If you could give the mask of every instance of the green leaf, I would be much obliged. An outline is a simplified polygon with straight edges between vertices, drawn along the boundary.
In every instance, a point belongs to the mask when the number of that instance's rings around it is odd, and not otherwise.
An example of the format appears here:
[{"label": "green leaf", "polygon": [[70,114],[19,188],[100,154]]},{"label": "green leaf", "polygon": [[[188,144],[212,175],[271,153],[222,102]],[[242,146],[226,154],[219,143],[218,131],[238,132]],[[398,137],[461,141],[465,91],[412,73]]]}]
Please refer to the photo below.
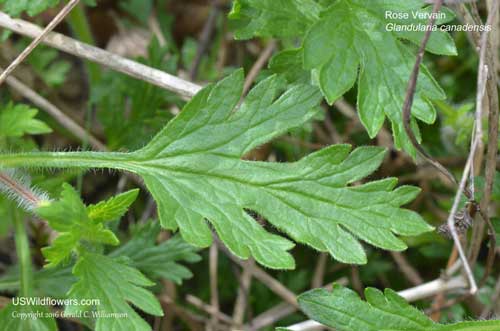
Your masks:
[{"label": "green leaf", "polygon": [[15,16],[19,16],[22,12],[26,11],[30,16],[34,16],[47,9],[56,6],[61,0],[0,0],[0,4],[3,4],[3,10],[10,15]]},{"label": "green leaf", "polygon": [[156,245],[156,239],[160,231],[160,225],[156,222],[151,222],[132,233],[132,239],[125,244],[114,251],[109,256],[115,257],[125,256],[131,259],[131,266],[135,267],[152,279],[169,279],[181,285],[183,279],[187,279],[192,277],[192,273],[185,267],[178,262],[183,262],[192,263],[197,262],[202,258],[196,252],[196,248],[186,242],[177,236]]},{"label": "green leaf", "polygon": [[[360,119],[371,137],[375,136],[381,128],[386,116],[391,121],[396,148],[402,148],[414,156],[416,152],[403,129],[402,111],[407,85],[416,57],[399,38],[406,38],[419,44],[422,34],[400,34],[387,31],[388,20],[384,18],[384,11],[402,12],[417,11],[422,7],[422,1],[416,0],[401,2],[389,2],[381,0],[371,1],[369,5],[360,0],[339,0],[323,12],[319,21],[313,25],[306,35],[303,46],[304,52],[304,68],[317,71],[319,85],[328,102],[332,104],[358,81],[358,105]],[[445,94],[426,69],[422,66],[412,111],[412,126],[419,137],[416,119],[432,124],[436,117],[435,109],[430,101],[445,99]],[[453,53],[453,41],[443,32],[437,31],[428,49],[444,54]],[[407,24],[417,23],[411,20]],[[442,48],[437,49],[440,43]]]},{"label": "green leaf", "polygon": [[178,116],[173,120],[144,148],[129,155],[129,160],[112,165],[140,174],[157,202],[162,226],[172,230],[179,228],[184,240],[201,247],[210,246],[212,234],[205,219],[212,224],[221,239],[236,256],[244,259],[252,256],[260,263],[271,268],[294,268],[294,260],[287,251],[293,247],[293,243],[287,239],[268,232],[245,211],[251,210],[263,216],[268,222],[298,241],[309,245],[320,251],[327,251],[337,260],[348,263],[366,263],[366,256],[356,237],[381,248],[401,251],[407,246],[393,234],[415,235],[432,230],[415,212],[398,208],[416,196],[418,189],[405,187],[395,190],[396,179],[388,179],[356,187],[346,186],[373,172],[381,163],[385,153],[383,149],[374,147],[361,147],[349,154],[350,147],[346,145],[332,146],[291,164],[244,161],[240,159],[244,154],[289,129],[303,124],[316,113],[310,110],[318,103],[320,96],[316,88],[308,85],[297,85],[280,95],[282,82],[274,76],[267,79],[254,88],[237,111],[232,111],[239,101],[243,84],[243,73],[239,70],[216,85],[210,85],[197,94]]},{"label": "green leaf", "polygon": [[436,324],[423,313],[410,305],[394,291],[387,288],[384,293],[374,288],[367,288],[365,292],[366,302],[360,299],[356,293],[339,285],[334,285],[332,292],[322,289],[315,289],[300,295],[298,299],[301,310],[310,318],[315,320],[338,331],[468,331],[499,331],[500,321],[465,322],[449,325]]},{"label": "green leaf", "polygon": [[[152,293],[144,288],[155,285],[135,268],[125,265],[119,260],[98,254],[83,251],[72,272],[79,280],[73,285],[68,294],[69,298],[80,300],[85,299],[98,299],[100,304],[95,306],[96,322],[95,331],[150,331],[151,327],[131,308],[130,303],[145,312],[157,316],[162,316],[163,312],[159,302]],[[82,306],[68,306],[65,311],[70,314],[78,313]],[[122,314],[113,316],[108,314]]]},{"label": "green leaf", "polygon": [[403,250],[407,245],[395,235],[412,236],[433,230],[417,213],[399,207],[415,198],[420,189],[406,186],[395,189],[398,180],[390,178],[356,186],[351,185],[374,172],[383,160],[386,150],[376,147],[360,147],[350,153],[351,147],[347,145],[330,146],[293,163],[256,162],[240,159],[248,152],[293,128],[302,126],[317,113],[321,94],[316,87],[306,84],[297,84],[284,91],[284,80],[272,75],[253,88],[238,109],[244,79],[242,71],[238,70],[220,82],[203,88],[164,129],[143,148],[131,153],[107,153],[85,152],[66,153],[4,154],[0,159],[0,165],[11,167],[21,166],[110,168],[133,172],[141,176],[157,203],[160,222],[163,227],[172,230],[179,229],[185,241],[204,248],[212,243],[212,226],[220,238],[235,255],[243,259],[252,256],[260,263],[271,268],[284,269],[294,268],[294,260],[288,252],[294,245],[292,241],[265,229],[250,215],[259,214],[272,226],[299,242],[304,243],[320,251],[329,252],[335,259],[347,263],[366,263],[366,257],[359,240],[387,250]]},{"label": "green leaf", "polygon": [[[375,0],[368,2],[361,0],[338,0],[328,7],[323,7],[319,4],[311,1],[269,1],[236,0],[230,16],[236,27],[235,35],[237,39],[246,39],[256,36],[288,37],[293,36],[304,37],[303,48],[286,50],[277,54],[271,61],[270,66],[275,72],[283,74],[292,81],[306,77],[300,69],[302,67],[312,72],[315,82],[320,88],[328,103],[332,104],[358,82],[358,107],[361,120],[372,139],[378,133],[386,117],[391,121],[396,148],[402,148],[415,158],[416,152],[404,130],[401,113],[408,81],[415,61],[415,56],[403,39],[419,45],[424,35],[425,31],[400,31],[402,27],[425,27],[428,19],[419,15],[432,13],[432,6],[426,6],[422,0],[395,1]],[[431,101],[445,99],[445,94],[424,66],[422,67],[412,112],[412,128],[420,141],[420,135],[416,119],[429,124],[435,122],[436,114]],[[456,55],[457,51],[452,38],[447,32],[438,29],[432,33],[426,49],[430,52],[442,55]],[[437,24],[447,23],[454,18],[453,12],[444,7],[440,12],[444,17],[437,20]],[[407,15],[405,19],[392,19],[387,13]]]},{"label": "green leaf", "polygon": [[101,222],[112,221],[120,218],[126,213],[130,206],[136,199],[139,193],[139,189],[135,189],[118,195],[94,205],[89,205],[87,208],[87,212],[90,219],[95,222]]},{"label": "green leaf", "polygon": [[79,245],[80,241],[85,241],[113,245],[117,245],[119,241],[113,232],[104,227],[99,218],[102,214],[96,213],[97,221],[90,218],[87,209],[81,200],[77,192],[69,184],[63,184],[63,189],[60,200],[38,208],[36,211],[39,216],[48,221],[49,225],[55,230],[59,232],[58,237],[53,241],[51,246],[43,248],[42,252],[48,263],[45,267],[53,267],[66,260]]},{"label": "green leaf", "polygon": [[317,20],[321,7],[313,0],[235,0],[229,16],[234,26],[236,39],[248,39],[254,36],[269,37],[267,36],[286,37],[298,36],[304,34],[308,25]]},{"label": "green leaf", "polygon": [[20,137],[26,134],[43,134],[53,132],[46,124],[39,120],[35,119],[38,110],[31,108],[28,105],[20,104],[15,105],[10,103],[2,110],[0,110],[0,136],[9,137]]},{"label": "green leaf", "polygon": [[0,311],[0,325],[2,330],[15,331],[57,331],[57,327],[55,319],[51,317],[46,317],[49,311],[45,306],[22,305],[16,306],[12,303],[10,303]]}]

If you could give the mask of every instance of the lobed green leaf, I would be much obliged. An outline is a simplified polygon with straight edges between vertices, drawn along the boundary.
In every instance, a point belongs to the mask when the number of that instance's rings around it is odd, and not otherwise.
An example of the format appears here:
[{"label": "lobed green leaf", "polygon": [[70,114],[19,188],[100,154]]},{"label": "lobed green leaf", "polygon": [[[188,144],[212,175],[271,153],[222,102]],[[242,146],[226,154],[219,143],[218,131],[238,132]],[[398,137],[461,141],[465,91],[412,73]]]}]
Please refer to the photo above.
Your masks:
[{"label": "lobed green leaf", "polygon": [[447,325],[437,324],[420,311],[410,305],[392,289],[386,289],[384,293],[374,288],[366,288],[365,293],[366,301],[361,300],[355,292],[339,285],[334,285],[332,292],[322,289],[314,289],[299,296],[298,301],[302,311],[312,319],[317,321],[338,331],[452,331],[499,331],[500,321],[489,321],[465,322]]},{"label": "lobed green leaf", "polygon": [[80,242],[85,241],[93,243],[113,245],[117,245],[120,242],[113,232],[104,227],[103,222],[121,217],[128,207],[135,199],[137,195],[137,190],[124,193],[105,202],[92,206],[86,207],[81,200],[77,192],[69,184],[63,184],[63,189],[60,200],[53,202],[41,207],[36,210],[37,214],[46,220],[53,229],[60,232],[50,246],[42,249],[42,253],[48,262],[47,267],[53,267],[70,257],[73,251],[79,247]]},{"label": "lobed green leaf", "polygon": [[[424,31],[402,31],[391,29],[390,24],[401,26],[420,26],[425,28],[428,20],[418,15],[432,13],[432,6],[428,6],[421,0],[398,1],[378,0],[367,2],[363,0],[340,0],[332,1],[330,6],[314,3],[314,10],[308,10],[312,5],[308,2],[286,1],[282,3],[277,1],[239,0],[234,2],[233,12],[229,16],[236,28],[235,37],[246,39],[255,36],[271,36],[280,38],[293,36],[303,38],[302,47],[295,49],[287,49],[279,53],[271,60],[270,67],[273,71],[282,74],[290,81],[302,81],[310,76],[313,83],[319,86],[328,103],[332,104],[353,87],[357,83],[359,116],[370,137],[375,137],[383,125],[387,117],[391,123],[396,147],[403,149],[415,158],[416,151],[409,140],[403,126],[402,111],[408,80],[411,74],[415,60],[414,50],[408,46],[406,41],[419,45],[424,35]],[[417,120],[430,124],[436,120],[436,114],[432,101],[445,99],[445,94],[426,68],[422,66],[412,111],[411,125],[419,141],[420,136]],[[425,50],[440,55],[456,55],[457,51],[453,40],[449,34],[439,29],[433,32]],[[445,18],[437,20],[437,24],[447,23],[454,18],[454,13],[444,7],[441,11]],[[408,14],[409,19],[397,20],[387,16],[388,13]],[[302,15],[305,11],[311,13],[307,18]],[[281,10],[276,7],[285,7],[286,11]]]},{"label": "lobed green leaf", "polygon": [[88,216],[92,221],[97,222],[103,222],[116,220],[122,217],[128,210],[130,206],[136,199],[139,193],[139,189],[135,189],[120,194],[109,199],[105,201],[102,201],[97,204],[87,206],[87,210]]},{"label": "lobed green leaf", "polygon": [[[162,316],[163,312],[159,302],[152,293],[144,288],[155,285],[136,269],[125,264],[120,260],[114,259],[103,255],[82,251],[78,261],[73,269],[73,273],[78,279],[67,294],[70,299],[78,299],[99,300],[99,304],[94,307],[96,320],[95,331],[151,331],[150,325],[145,321],[130,307],[129,302],[145,312],[157,316]],[[66,313],[71,314],[77,314],[80,310],[89,308],[76,305],[66,306]],[[108,314],[120,314],[118,317]]]},{"label": "lobed green leaf", "polygon": [[30,106],[20,104],[14,105],[13,103],[9,103],[4,109],[0,110],[0,137],[20,137],[26,134],[43,134],[52,132],[51,128],[49,127],[43,122],[35,118],[39,110],[28,107]]},{"label": "lobed green leaf", "polygon": [[241,157],[246,153],[289,129],[303,124],[315,114],[312,110],[322,97],[314,86],[299,84],[281,94],[284,83],[275,76],[266,79],[253,89],[239,109],[233,111],[240,99],[243,82],[243,72],[238,71],[217,84],[208,86],[196,95],[174,119],[145,147],[130,155],[130,160],[121,166],[142,176],[146,185],[157,202],[162,226],[172,230],[179,228],[184,240],[204,248],[212,242],[211,224],[221,239],[236,256],[245,259],[252,256],[260,263],[271,268],[294,268],[294,260],[287,251],[293,247],[292,241],[263,229],[246,211],[251,210],[264,217],[269,223],[295,240],[307,244],[320,251],[329,252],[335,259],[347,263],[366,263],[366,256],[358,239],[384,249],[403,250],[407,246],[393,234],[415,235],[432,230],[415,212],[398,208],[416,195],[417,189],[402,188],[393,190],[397,180],[391,179],[358,186],[348,185],[365,177],[377,169],[384,157],[385,150],[375,147],[361,147],[349,154],[350,146],[344,145],[331,146],[294,163],[278,163],[243,161]]}]

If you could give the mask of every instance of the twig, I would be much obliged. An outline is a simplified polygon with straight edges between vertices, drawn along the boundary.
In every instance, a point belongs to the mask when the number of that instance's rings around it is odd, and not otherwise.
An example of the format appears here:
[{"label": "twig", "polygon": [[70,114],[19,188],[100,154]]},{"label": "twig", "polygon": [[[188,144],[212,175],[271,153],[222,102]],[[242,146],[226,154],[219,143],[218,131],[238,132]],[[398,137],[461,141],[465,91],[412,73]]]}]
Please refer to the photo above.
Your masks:
[{"label": "twig", "polygon": [[53,104],[13,76],[8,76],[6,80],[7,85],[15,91],[30,101],[53,118],[62,126],[68,130],[69,132],[82,141],[88,141],[93,148],[100,151],[107,151],[107,147],[96,138],[89,133],[88,133],[78,124]]},{"label": "twig", "polygon": [[481,319],[486,318],[487,318],[490,313],[491,313],[492,309],[499,309],[500,307],[499,303],[500,295],[500,275],[497,279],[495,286],[495,291],[494,289],[493,294],[491,297],[491,303],[490,305],[485,307],[485,308],[481,314]]},{"label": "twig", "polygon": [[315,269],[311,283],[311,288],[315,288],[320,287],[323,283],[324,273],[325,275],[326,264],[328,260],[328,254],[326,253],[320,253],[318,258],[317,261]]},{"label": "twig", "polygon": [[359,121],[359,118],[356,113],[356,109],[343,98],[339,98],[334,104],[335,107],[345,116],[350,119]]},{"label": "twig", "polygon": [[[466,24],[470,24],[472,25],[476,24],[472,15],[468,9],[464,4],[460,4],[456,6],[458,12],[460,13],[461,17]],[[480,32],[472,30],[474,31],[472,31],[467,33],[467,36],[474,49],[478,49],[481,37]]]},{"label": "twig", "polygon": [[297,311],[297,308],[285,302],[279,304],[262,313],[257,316],[243,327],[243,330],[260,330],[268,326],[273,324],[291,314]]},{"label": "twig", "polygon": [[361,280],[359,269],[356,265],[351,265],[351,274],[350,281],[352,285],[352,288],[358,293],[360,297],[364,298],[364,286]]},{"label": "twig", "polygon": [[238,293],[234,307],[233,314],[233,322],[236,327],[241,327],[244,321],[245,315],[246,310],[249,297],[249,292],[251,284],[252,279],[252,275],[250,271],[251,266],[255,263],[253,259],[249,259],[246,263],[246,265],[243,269],[243,272],[240,278],[240,282],[238,290]]},{"label": "twig", "polygon": [[474,139],[473,147],[471,149],[459,186],[458,190],[457,190],[452,208],[447,220],[447,224],[449,228],[456,247],[457,249],[469,282],[470,286],[470,293],[475,294],[478,288],[473,274],[456,230],[455,221],[455,217],[458,210],[458,206],[466,185],[467,181],[472,165],[476,148],[478,144],[478,140]]},{"label": "twig", "polygon": [[471,9],[472,16],[476,24],[481,24],[483,23],[479,13],[479,9],[478,9],[476,1],[472,1],[470,5]]},{"label": "twig", "polygon": [[391,251],[390,253],[392,257],[398,266],[401,271],[406,277],[410,282],[412,285],[417,286],[423,283],[423,280],[418,271],[411,265],[403,254],[399,252],[393,252]]},{"label": "twig", "polygon": [[[455,218],[462,193],[465,192],[467,182],[474,160],[476,150],[482,139],[482,115],[483,101],[485,93],[488,68],[484,65],[485,61],[487,34],[485,33],[482,38],[480,56],[480,60],[478,76],[478,83],[476,99],[476,115],[474,135],[472,142],[472,146],[467,160],[459,187],[456,193],[454,202],[451,211],[447,220],[447,224],[449,228],[456,247],[468,278],[470,286],[470,294],[475,294],[478,288],[468,260],[465,254],[455,227]],[[468,199],[474,198],[469,194]]]},{"label": "twig", "polygon": [[[442,291],[453,291],[465,288],[466,284],[463,278],[458,276],[444,282],[441,278],[409,289],[398,292],[399,295],[403,297],[406,301],[411,302],[423,299],[434,295]],[[325,326],[315,321],[309,320],[287,327],[288,330],[299,331],[310,331],[323,329]]]},{"label": "twig", "polygon": [[[432,31],[431,27],[435,25],[437,15],[432,15],[428,22],[428,28],[421,43],[410,79],[408,86],[403,109],[403,122],[405,130],[413,145],[426,160],[442,172],[451,182],[456,183],[456,179],[447,169],[425,152],[418,142],[411,128],[411,109],[416,91],[418,75],[420,71],[420,67],[423,61],[426,46],[430,38]],[[477,134],[473,141],[472,147],[464,171],[455,199],[453,206],[448,218],[447,223],[461,259],[470,285],[470,293],[474,295],[477,291],[477,285],[475,279],[461,243],[455,227],[455,218],[462,193],[466,193],[469,199],[473,198],[467,192],[466,185],[478,143]],[[437,0],[434,4],[433,9],[433,13],[438,13],[443,3],[443,0]],[[478,90],[478,95],[482,92]]]},{"label": "twig", "polygon": [[210,248],[209,253],[209,272],[211,300],[211,306],[213,310],[211,314],[212,318],[210,323],[214,330],[217,330],[218,318],[217,316],[220,311],[219,303],[218,288],[218,251],[217,247],[214,243]]},{"label": "twig", "polygon": [[[411,127],[411,111],[417,86],[418,77],[424,56],[426,47],[431,35],[433,29],[432,28],[435,24],[437,15],[431,15],[427,24],[428,27],[425,34],[418,51],[417,56],[410,78],[407,89],[402,114],[403,112],[403,123],[405,131],[415,149],[421,154],[424,159],[435,167],[447,177],[451,182],[456,184],[457,182],[454,176],[443,166],[429,155],[418,142]],[[438,0],[434,2],[433,10],[433,14],[438,13],[443,4],[443,0]]]},{"label": "twig", "polygon": [[[440,321],[441,313],[441,308],[442,306],[445,302],[445,297],[443,292],[439,292],[435,297],[431,306],[435,311],[434,313],[430,314],[430,318],[435,321]],[[450,269],[456,262],[458,258],[458,251],[457,249],[454,245],[451,253],[448,259],[446,270],[448,272]]]},{"label": "twig", "polygon": [[70,0],[63,8],[53,19],[46,27],[42,32],[38,34],[34,40],[28,45],[8,67],[4,70],[0,76],[0,86],[5,80],[25,58],[40,44],[47,35],[50,32],[62,21],[79,2],[79,0]]},{"label": "twig", "polygon": [[162,304],[164,311],[171,312],[169,315],[173,315],[171,314],[174,313],[188,325],[190,330],[195,331],[199,331],[204,330],[203,326],[207,320],[202,316],[194,313],[188,310],[187,309],[176,304],[175,300],[171,299],[167,294],[161,294],[159,297],[160,303]]},{"label": "twig", "polygon": [[330,108],[328,107],[323,107],[324,113],[325,113],[325,117],[323,122],[326,130],[329,136],[331,145],[332,144],[337,144],[342,142],[342,139],[339,134],[336,128],[333,124],[333,121],[330,112]]},{"label": "twig", "polygon": [[[489,35],[486,30],[481,37],[478,76],[478,88],[476,102],[477,107],[476,114],[476,125],[478,129],[476,133],[482,139],[482,112],[484,96],[487,92],[489,103],[489,108],[488,121],[489,125],[488,140],[488,146],[486,154],[485,177],[485,184],[480,206],[480,214],[488,227],[491,245],[486,267],[485,276],[488,276],[492,265],[494,256],[492,251],[495,245],[495,230],[492,225],[488,213],[493,187],[493,183],[496,170],[496,162],[498,151],[498,122],[499,118],[498,109],[498,97],[495,52],[493,48],[489,43]],[[484,225],[480,223],[475,223],[469,252],[469,256],[472,266],[476,262],[481,242],[483,237]],[[486,24],[491,25],[495,22],[498,13],[499,1],[495,0],[492,3]],[[486,280],[484,276],[481,284]]]},{"label": "twig", "polygon": [[[50,32],[42,41],[43,43],[60,50],[76,56],[82,58],[98,63],[104,66],[125,74],[179,94],[186,97],[191,97],[197,93],[202,87],[162,71],[122,57],[112,53],[93,46],[89,45],[55,32]],[[0,12],[0,26],[25,36],[36,38],[42,33],[42,29],[36,25],[20,19],[14,19],[3,12]]]},{"label": "twig", "polygon": [[[168,305],[164,310],[166,312],[170,311],[170,314],[167,314],[162,318],[161,329],[160,331],[173,331],[173,325],[174,319],[178,316],[182,318],[182,314],[177,315],[178,310],[174,308],[176,301],[178,297],[178,293],[176,285],[172,281],[165,279],[161,281],[163,289],[161,296],[168,298],[172,304]],[[163,233],[164,236],[167,233]]]},{"label": "twig", "polygon": [[[277,280],[267,273],[262,269],[256,265],[251,265],[253,266],[249,266],[249,271],[253,276],[264,284],[272,291],[283,299],[283,300],[297,308],[298,308],[298,304],[296,298],[296,294],[289,290],[282,284]],[[246,263],[235,256],[222,244],[218,238],[214,238],[217,243],[217,246],[235,263],[244,268]]]},{"label": "twig", "polygon": [[276,41],[272,40],[268,44],[262,52],[248,73],[245,80],[243,91],[243,95],[246,95],[250,89],[253,83],[264,66],[272,55],[276,47]]},{"label": "twig", "polygon": [[186,301],[201,310],[213,316],[214,316],[220,321],[224,322],[228,324],[232,324],[232,319],[227,315],[221,312],[216,308],[204,302],[200,299],[192,295],[187,295],[186,297]]}]

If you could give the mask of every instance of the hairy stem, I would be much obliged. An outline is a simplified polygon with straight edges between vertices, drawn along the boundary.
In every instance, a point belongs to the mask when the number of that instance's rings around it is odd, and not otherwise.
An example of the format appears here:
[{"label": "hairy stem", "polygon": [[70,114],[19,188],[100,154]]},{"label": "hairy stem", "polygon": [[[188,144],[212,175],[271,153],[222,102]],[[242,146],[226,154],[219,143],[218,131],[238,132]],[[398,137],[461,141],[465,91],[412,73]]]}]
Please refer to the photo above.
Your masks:
[{"label": "hairy stem", "polygon": [[42,152],[40,153],[26,153],[4,154],[0,155],[0,168],[88,168],[103,168],[123,170],[132,170],[126,165],[131,163],[129,153],[86,152]]}]

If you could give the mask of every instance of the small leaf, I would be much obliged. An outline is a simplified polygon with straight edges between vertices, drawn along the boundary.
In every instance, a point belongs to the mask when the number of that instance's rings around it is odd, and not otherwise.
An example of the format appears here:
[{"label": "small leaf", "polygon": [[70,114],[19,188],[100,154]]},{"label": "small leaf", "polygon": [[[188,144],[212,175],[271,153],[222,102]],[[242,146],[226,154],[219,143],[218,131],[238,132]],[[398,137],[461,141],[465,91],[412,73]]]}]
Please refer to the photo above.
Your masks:
[{"label": "small leaf", "polygon": [[[155,285],[135,268],[125,265],[121,261],[98,254],[83,251],[80,256],[73,270],[73,273],[79,280],[73,285],[68,294],[69,298],[80,300],[85,299],[98,299],[100,304],[95,306],[96,320],[95,331],[150,331],[151,327],[130,307],[130,303],[147,313],[157,316],[163,316],[163,311],[158,301],[152,293],[144,288]],[[74,314],[84,307],[78,306],[66,306],[66,313]],[[120,317],[111,317],[107,314],[121,314]]]},{"label": "small leaf", "polygon": [[0,136],[9,137],[20,137],[26,134],[43,134],[53,132],[46,124],[39,120],[35,119],[38,110],[29,107],[29,106],[21,104],[14,105],[10,103],[2,110],[0,110]]},{"label": "small leaf", "polygon": [[101,222],[112,221],[120,218],[126,213],[130,206],[136,199],[140,190],[135,189],[118,195],[113,197],[108,200],[100,202],[95,205],[89,205],[87,208],[87,212],[90,219],[95,222]]},{"label": "small leaf", "polygon": [[[77,192],[69,184],[63,184],[63,190],[59,201],[52,202],[36,210],[37,214],[46,219],[52,228],[60,233],[53,242],[51,246],[43,248],[42,252],[48,263],[45,267],[53,267],[70,257],[71,253],[78,247],[81,241],[112,245],[116,245],[120,242],[113,232],[105,228],[104,225],[93,220],[89,217],[87,209],[81,200]],[[130,199],[131,194],[125,196],[125,200]],[[122,206],[117,208],[120,212]]]}]

